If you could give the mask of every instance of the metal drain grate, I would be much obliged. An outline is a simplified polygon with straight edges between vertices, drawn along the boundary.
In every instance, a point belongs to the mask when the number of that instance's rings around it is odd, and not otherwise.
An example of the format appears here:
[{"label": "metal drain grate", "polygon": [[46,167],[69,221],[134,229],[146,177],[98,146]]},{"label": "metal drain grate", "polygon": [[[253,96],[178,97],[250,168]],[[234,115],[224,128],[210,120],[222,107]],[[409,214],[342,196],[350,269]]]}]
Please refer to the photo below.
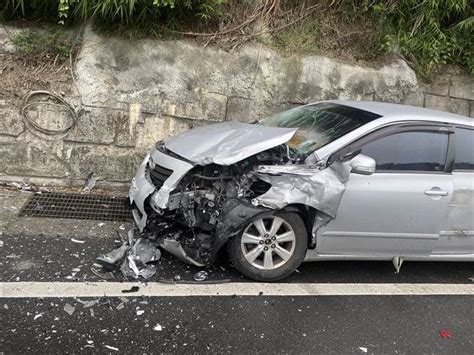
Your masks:
[{"label": "metal drain grate", "polygon": [[52,193],[34,194],[25,204],[20,211],[19,216],[24,217],[64,218],[69,219],[82,219],[93,220],[116,221],[127,221],[133,219],[130,210],[130,206],[126,198],[117,198],[108,196],[94,195],[86,195],[75,193]]}]

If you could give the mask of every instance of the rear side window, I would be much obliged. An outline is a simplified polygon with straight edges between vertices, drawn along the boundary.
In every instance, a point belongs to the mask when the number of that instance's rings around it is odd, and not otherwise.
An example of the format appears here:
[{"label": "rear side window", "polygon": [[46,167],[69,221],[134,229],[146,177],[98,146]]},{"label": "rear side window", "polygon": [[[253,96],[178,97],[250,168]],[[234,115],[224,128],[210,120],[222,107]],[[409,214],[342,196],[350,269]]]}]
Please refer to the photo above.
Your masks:
[{"label": "rear side window", "polygon": [[455,170],[474,170],[474,130],[460,128],[456,128],[455,131]]},{"label": "rear side window", "polygon": [[446,159],[448,143],[448,134],[419,131],[421,132],[409,131],[407,132],[402,132],[380,138],[368,143],[362,147],[362,154],[366,155],[376,160],[376,171],[412,171],[441,172],[444,170]]}]

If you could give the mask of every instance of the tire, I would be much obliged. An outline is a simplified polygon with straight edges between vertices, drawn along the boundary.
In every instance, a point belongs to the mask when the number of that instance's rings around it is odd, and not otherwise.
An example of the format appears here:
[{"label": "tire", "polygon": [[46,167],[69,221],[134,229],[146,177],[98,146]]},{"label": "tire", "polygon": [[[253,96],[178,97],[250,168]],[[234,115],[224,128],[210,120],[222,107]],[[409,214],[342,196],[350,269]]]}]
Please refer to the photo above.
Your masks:
[{"label": "tire", "polygon": [[248,278],[259,281],[270,282],[281,280],[294,272],[304,259],[307,248],[307,232],[303,221],[297,213],[280,211],[261,215],[248,222],[241,234],[229,240],[228,245],[228,252],[230,260],[235,268]]}]

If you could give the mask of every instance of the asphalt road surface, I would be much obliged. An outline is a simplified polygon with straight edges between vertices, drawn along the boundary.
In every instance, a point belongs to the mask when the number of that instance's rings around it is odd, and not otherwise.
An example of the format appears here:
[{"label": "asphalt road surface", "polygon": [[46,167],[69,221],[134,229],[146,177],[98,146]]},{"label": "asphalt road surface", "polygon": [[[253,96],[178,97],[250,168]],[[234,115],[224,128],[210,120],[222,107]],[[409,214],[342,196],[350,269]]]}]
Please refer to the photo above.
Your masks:
[{"label": "asphalt road surface", "polygon": [[[418,353],[474,353],[474,263],[424,263],[408,262],[403,265],[400,274],[395,274],[391,262],[324,262],[303,264],[294,275],[276,284],[259,284],[243,278],[227,264],[225,256],[209,271],[209,281],[231,281],[215,285],[187,284],[200,269],[183,264],[166,254],[160,261],[157,275],[147,284],[138,284],[139,292],[121,293],[130,288],[130,283],[106,282],[92,274],[89,268],[97,255],[111,250],[115,245],[111,239],[88,239],[79,244],[66,237],[38,236],[34,237],[1,235],[0,255],[1,308],[0,353],[145,353],[171,352],[176,353],[208,352],[223,353],[349,353],[353,354]],[[158,282],[178,279],[178,285]]]}]

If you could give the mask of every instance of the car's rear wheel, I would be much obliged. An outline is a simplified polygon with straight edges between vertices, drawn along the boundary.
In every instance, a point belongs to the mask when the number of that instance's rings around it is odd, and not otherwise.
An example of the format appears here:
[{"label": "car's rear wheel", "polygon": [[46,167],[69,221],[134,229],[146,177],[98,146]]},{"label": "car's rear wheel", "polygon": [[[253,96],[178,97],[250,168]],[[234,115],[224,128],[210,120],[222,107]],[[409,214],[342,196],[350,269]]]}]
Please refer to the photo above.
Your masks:
[{"label": "car's rear wheel", "polygon": [[246,276],[252,279],[260,281],[276,281],[286,277],[292,273],[300,264],[304,258],[307,248],[307,231],[301,218],[298,214],[291,212],[275,212],[267,215],[260,216],[248,223],[241,234],[230,240],[228,244],[229,257],[234,267]]}]

